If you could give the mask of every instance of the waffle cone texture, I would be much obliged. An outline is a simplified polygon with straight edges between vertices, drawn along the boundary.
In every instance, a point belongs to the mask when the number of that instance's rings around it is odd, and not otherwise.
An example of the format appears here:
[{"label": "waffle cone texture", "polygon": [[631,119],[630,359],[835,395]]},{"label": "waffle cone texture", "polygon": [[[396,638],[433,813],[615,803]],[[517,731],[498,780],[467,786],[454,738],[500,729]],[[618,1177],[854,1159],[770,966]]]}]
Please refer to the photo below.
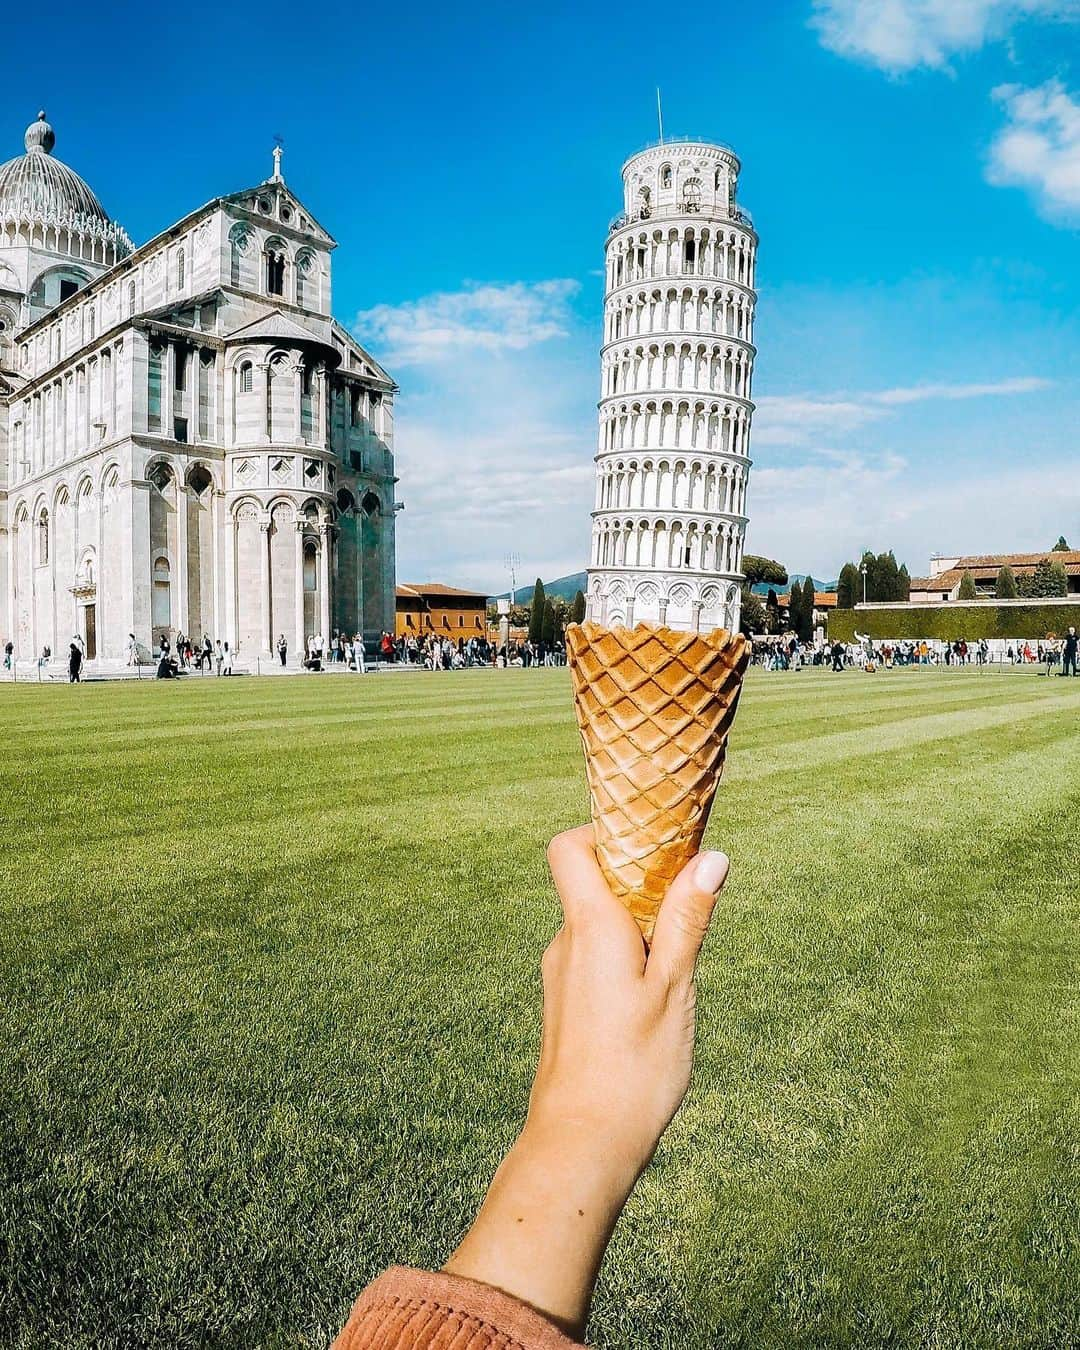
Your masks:
[{"label": "waffle cone texture", "polygon": [[720,628],[704,634],[678,632],[659,625],[640,624],[631,629],[586,622],[567,627],[566,644],[578,722],[584,747],[598,862],[613,892],[630,910],[647,942],[651,940],[658,910],[671,882],[700,846],[724,763],[728,733],[735,714],[750,650],[744,638]]}]

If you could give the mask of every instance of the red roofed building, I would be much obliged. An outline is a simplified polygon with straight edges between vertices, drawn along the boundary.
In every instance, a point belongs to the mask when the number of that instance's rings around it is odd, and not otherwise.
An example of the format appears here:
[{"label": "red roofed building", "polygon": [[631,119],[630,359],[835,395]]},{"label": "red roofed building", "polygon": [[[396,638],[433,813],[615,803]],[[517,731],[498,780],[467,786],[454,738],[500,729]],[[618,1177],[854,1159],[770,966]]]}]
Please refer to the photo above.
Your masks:
[{"label": "red roofed building", "polygon": [[1010,568],[1018,584],[1033,574],[1037,565],[1044,562],[1060,564],[1065,569],[1069,596],[1080,595],[1080,550],[995,555],[937,556],[931,559],[929,577],[911,578],[909,602],[913,604],[946,603],[957,600],[964,572],[970,572],[975,585],[976,597],[990,599],[995,597],[997,578],[1002,565]]},{"label": "red roofed building", "polygon": [[487,595],[436,583],[399,584],[396,588],[396,632],[398,636],[411,635],[418,638],[433,634],[453,639],[485,636]]}]

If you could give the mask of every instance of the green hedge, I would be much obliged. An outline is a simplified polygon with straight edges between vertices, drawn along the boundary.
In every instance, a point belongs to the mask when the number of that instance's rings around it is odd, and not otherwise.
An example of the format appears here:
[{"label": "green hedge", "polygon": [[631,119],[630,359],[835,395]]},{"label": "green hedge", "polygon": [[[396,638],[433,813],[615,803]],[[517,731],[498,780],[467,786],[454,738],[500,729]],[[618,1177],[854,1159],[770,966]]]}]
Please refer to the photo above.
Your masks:
[{"label": "green hedge", "polygon": [[831,641],[854,642],[856,630],[877,640],[934,638],[944,640],[995,638],[1043,639],[1051,632],[1060,638],[1071,625],[1080,630],[1080,603],[1051,605],[1034,601],[1025,605],[998,605],[992,602],[960,606],[916,606],[900,609],[870,608],[855,610],[832,610],[828,616],[828,634]]}]

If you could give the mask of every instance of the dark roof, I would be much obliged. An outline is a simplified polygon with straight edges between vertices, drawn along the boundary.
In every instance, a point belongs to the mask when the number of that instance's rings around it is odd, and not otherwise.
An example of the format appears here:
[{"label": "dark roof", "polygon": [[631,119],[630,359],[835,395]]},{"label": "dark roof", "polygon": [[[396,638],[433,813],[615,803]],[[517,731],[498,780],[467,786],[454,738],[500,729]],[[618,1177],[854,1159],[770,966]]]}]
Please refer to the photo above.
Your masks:
[{"label": "dark roof", "polygon": [[1009,566],[1017,577],[1030,575],[1041,562],[1061,563],[1068,577],[1080,577],[1080,551],[1067,551],[1014,554],[1010,555],[972,555],[960,558],[955,566],[928,581],[926,589],[932,590],[949,591],[960,584],[965,571],[970,572],[975,583],[991,583],[995,581],[1002,566]]},{"label": "dark roof", "polygon": [[448,586],[440,583],[409,583],[397,585],[396,590],[397,595],[406,596],[455,597],[482,601],[486,604],[487,594]]}]

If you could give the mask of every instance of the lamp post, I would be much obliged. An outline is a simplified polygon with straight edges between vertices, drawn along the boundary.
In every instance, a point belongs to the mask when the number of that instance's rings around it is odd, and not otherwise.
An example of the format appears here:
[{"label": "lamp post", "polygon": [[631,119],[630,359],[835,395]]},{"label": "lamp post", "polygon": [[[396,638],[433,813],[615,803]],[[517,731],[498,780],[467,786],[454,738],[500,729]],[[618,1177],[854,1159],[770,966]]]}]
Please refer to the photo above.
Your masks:
[{"label": "lamp post", "polygon": [[865,562],[863,562],[860,567],[860,573],[862,577],[863,587],[863,603],[867,604],[867,566]]}]

